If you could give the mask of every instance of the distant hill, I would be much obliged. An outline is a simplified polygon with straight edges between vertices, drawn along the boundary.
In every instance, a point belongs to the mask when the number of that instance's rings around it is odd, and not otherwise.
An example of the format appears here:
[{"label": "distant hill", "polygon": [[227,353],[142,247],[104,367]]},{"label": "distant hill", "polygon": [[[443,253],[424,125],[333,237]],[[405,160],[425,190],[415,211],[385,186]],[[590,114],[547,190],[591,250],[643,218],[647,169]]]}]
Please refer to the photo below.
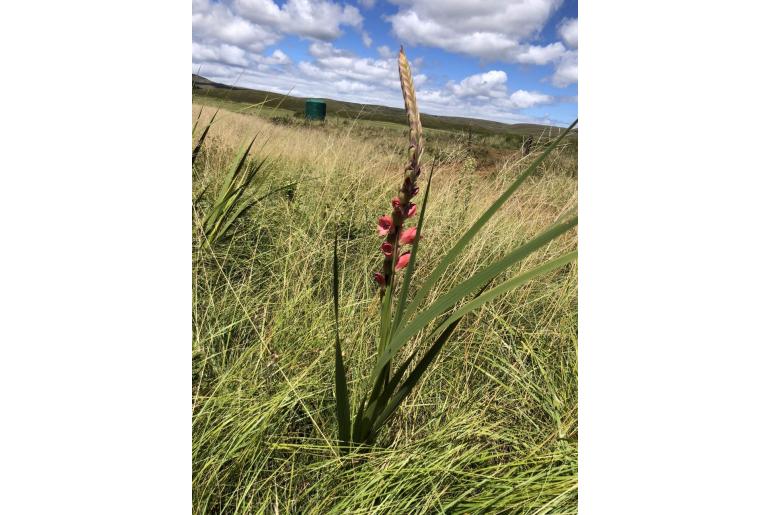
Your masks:
[{"label": "distant hill", "polygon": [[[305,98],[284,95],[271,92],[226,85],[212,81],[196,74],[192,74],[193,96],[197,95],[250,104],[265,102],[265,107],[274,107],[280,104],[281,108],[296,112],[304,112]],[[555,134],[564,129],[554,126],[531,124],[509,124],[493,121],[471,118],[431,115],[421,112],[421,121],[424,127],[428,128],[450,130],[470,130],[479,133],[531,135],[551,131]],[[357,118],[395,123],[406,125],[406,119],[403,108],[395,108],[377,105],[361,104],[330,99],[325,99],[327,106],[327,114],[345,118]]]}]

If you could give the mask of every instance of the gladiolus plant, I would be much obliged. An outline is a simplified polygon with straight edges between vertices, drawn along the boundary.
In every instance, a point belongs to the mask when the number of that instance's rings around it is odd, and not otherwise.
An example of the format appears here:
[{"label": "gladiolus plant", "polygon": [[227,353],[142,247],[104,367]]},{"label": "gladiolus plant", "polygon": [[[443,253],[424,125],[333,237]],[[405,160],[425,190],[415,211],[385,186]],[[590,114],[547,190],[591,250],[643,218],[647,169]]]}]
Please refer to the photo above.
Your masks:
[{"label": "gladiolus plant", "polygon": [[[378,217],[376,232],[385,239],[380,246],[383,267],[374,273],[374,280],[378,287],[381,305],[379,342],[376,361],[368,381],[369,393],[361,399],[355,416],[352,420],[346,375],[338,328],[338,270],[336,239],[334,250],[333,283],[335,322],[335,388],[340,448],[344,452],[354,447],[373,445],[379,432],[414,388],[452,334],[463,316],[534,278],[560,268],[577,258],[577,251],[567,253],[491,287],[498,276],[529,255],[576,226],[577,216],[563,219],[497,261],[456,285],[427,306],[423,306],[423,301],[471,240],[572,129],[577,125],[577,120],[554,141],[513,182],[458,241],[421,283],[408,302],[408,298],[421,240],[421,233],[430,191],[432,169],[427,179],[416,226],[405,226],[419,209],[413,199],[417,199],[420,189],[417,183],[421,173],[420,161],[424,145],[421,124],[409,65],[402,47],[398,57],[399,73],[409,127],[409,158],[398,195],[391,200],[392,213]],[[432,329],[424,335],[425,346],[420,346],[391,373],[392,364],[398,353],[409,341],[428,328]]]}]

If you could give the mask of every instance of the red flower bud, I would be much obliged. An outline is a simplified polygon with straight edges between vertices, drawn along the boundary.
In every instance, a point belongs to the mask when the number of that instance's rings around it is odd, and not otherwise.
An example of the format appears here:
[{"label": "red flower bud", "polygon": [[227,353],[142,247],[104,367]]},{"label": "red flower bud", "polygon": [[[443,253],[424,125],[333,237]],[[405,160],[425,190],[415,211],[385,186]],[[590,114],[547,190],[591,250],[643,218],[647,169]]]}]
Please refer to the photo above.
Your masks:
[{"label": "red flower bud", "polygon": [[392,227],[393,223],[392,218],[387,215],[383,216],[380,216],[378,220],[378,232],[380,236],[386,236],[390,231]]},{"label": "red flower bud", "polygon": [[417,231],[416,227],[410,227],[403,231],[401,235],[399,240],[402,245],[408,244],[412,244],[415,240]]},{"label": "red flower bud", "polygon": [[408,265],[411,255],[408,251],[400,256],[395,266],[395,270],[400,270],[404,268]]}]

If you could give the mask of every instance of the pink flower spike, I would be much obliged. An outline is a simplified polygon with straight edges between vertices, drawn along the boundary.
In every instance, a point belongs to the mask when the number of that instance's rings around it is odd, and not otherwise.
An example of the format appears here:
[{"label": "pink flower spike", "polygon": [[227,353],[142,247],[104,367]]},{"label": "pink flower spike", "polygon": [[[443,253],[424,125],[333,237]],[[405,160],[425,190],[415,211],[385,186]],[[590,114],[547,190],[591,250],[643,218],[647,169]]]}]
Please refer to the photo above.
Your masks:
[{"label": "pink flower spike", "polygon": [[385,283],[385,279],[384,275],[380,272],[376,272],[374,275],[374,280],[380,285],[384,285]]},{"label": "pink flower spike", "polygon": [[398,197],[394,197],[391,202],[394,209],[398,209],[400,206],[400,201]]},{"label": "pink flower spike", "polygon": [[386,242],[384,242],[381,246],[381,250],[386,257],[390,257],[392,255],[393,251],[393,247],[390,243]]},{"label": "pink flower spike", "polygon": [[395,266],[395,270],[400,270],[404,268],[408,265],[411,255],[411,253],[407,252],[400,256]]},{"label": "pink flower spike", "polygon": [[393,222],[390,216],[384,215],[386,216],[380,216],[378,220],[378,232],[380,236],[386,236],[390,231],[392,227]]},{"label": "pink flower spike", "polygon": [[417,206],[415,204],[411,203],[410,202],[409,208],[407,214],[407,218],[414,216],[417,210]]},{"label": "pink flower spike", "polygon": [[399,240],[402,245],[411,244],[413,243],[416,237],[416,233],[417,231],[416,227],[411,227],[403,231]]}]

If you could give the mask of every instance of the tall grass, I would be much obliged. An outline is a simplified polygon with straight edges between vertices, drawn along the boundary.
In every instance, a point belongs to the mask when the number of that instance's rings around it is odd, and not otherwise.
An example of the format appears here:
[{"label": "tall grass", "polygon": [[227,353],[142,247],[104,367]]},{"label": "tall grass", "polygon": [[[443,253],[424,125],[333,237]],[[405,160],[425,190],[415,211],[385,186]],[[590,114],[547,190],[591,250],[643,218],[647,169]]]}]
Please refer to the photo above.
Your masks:
[{"label": "tall grass", "polygon": [[[379,293],[369,274],[382,264],[375,250],[381,242],[371,226],[403,174],[403,131],[376,140],[359,138],[357,127],[275,127],[262,118],[220,111],[196,162],[193,195],[210,202],[218,188],[203,191],[206,184],[221,185],[246,134],[271,134],[259,154],[271,156],[267,170],[278,185],[300,180],[292,196],[280,192],[255,205],[241,220],[239,229],[221,246],[193,245],[193,499],[196,513],[576,513],[577,492],[577,270],[575,264],[549,273],[484,305],[478,312],[463,318],[441,353],[441,365],[430,368],[381,433],[370,453],[342,456],[338,453],[334,387],[333,300],[329,277],[334,258],[334,233],[338,227],[339,326],[352,407],[370,393],[364,380],[375,365],[379,327]],[[426,296],[424,303],[433,303],[455,285],[490,265],[564,216],[577,197],[572,158],[558,147],[490,220]],[[435,166],[414,283],[418,289],[454,243],[537,156],[537,150],[525,160],[504,160],[490,173],[461,176],[455,162],[441,158]],[[500,277],[501,282],[576,247],[574,230],[534,252]],[[448,149],[431,147],[430,133],[422,162],[428,163]],[[194,211],[193,241],[200,242],[203,211]],[[416,341],[408,341],[401,351],[407,355],[419,348]],[[205,108],[200,119],[209,120],[214,110]],[[461,202],[472,189],[476,202]]]}]

